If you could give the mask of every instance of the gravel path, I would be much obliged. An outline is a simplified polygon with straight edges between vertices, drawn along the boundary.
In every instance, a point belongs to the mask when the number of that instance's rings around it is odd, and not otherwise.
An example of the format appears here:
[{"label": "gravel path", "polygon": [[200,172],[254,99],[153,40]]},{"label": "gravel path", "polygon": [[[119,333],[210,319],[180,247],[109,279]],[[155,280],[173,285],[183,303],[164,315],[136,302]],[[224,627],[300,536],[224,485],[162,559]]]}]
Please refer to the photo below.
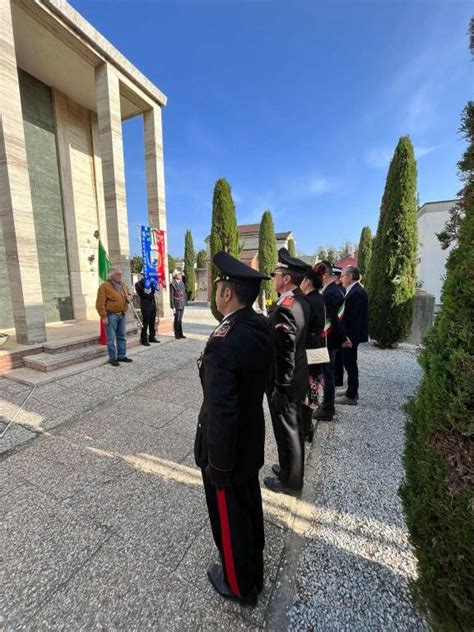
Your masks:
[{"label": "gravel path", "polygon": [[340,407],[337,421],[318,426],[319,455],[316,450],[311,459],[314,479],[320,490],[311,508],[305,536],[310,542],[299,557],[297,579],[297,598],[288,612],[288,630],[424,630],[428,627],[410,603],[409,582],[416,575],[415,561],[409,544],[400,501],[397,494],[402,475],[401,456],[403,445],[404,416],[400,408],[419,380],[421,372],[414,355],[404,350],[382,351],[365,344],[360,353],[361,399],[358,407]]}]

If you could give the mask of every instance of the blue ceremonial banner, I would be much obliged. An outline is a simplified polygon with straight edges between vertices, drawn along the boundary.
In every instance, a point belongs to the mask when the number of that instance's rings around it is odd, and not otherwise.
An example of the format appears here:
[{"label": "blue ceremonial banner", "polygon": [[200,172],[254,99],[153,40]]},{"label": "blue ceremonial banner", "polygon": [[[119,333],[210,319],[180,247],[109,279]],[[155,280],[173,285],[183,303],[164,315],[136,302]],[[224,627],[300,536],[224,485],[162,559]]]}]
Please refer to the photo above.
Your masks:
[{"label": "blue ceremonial banner", "polygon": [[155,286],[156,290],[159,290],[158,273],[158,261],[159,255],[154,238],[152,243],[152,229],[148,226],[140,226],[142,251],[143,271],[143,276],[145,289],[150,289],[152,282]]}]

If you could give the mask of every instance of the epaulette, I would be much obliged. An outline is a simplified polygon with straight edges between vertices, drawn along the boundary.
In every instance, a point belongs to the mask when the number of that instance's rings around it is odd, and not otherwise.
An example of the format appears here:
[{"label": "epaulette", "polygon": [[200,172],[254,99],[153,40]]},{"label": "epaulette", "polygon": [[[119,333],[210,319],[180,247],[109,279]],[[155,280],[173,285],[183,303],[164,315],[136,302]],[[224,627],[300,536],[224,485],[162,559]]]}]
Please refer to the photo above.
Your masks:
[{"label": "epaulette", "polygon": [[294,296],[286,296],[280,305],[284,307],[292,307],[295,301],[295,300]]},{"label": "epaulette", "polygon": [[228,334],[234,325],[235,324],[235,320],[228,320],[230,321],[226,321],[217,327],[212,336],[213,338],[218,337],[225,338]]}]

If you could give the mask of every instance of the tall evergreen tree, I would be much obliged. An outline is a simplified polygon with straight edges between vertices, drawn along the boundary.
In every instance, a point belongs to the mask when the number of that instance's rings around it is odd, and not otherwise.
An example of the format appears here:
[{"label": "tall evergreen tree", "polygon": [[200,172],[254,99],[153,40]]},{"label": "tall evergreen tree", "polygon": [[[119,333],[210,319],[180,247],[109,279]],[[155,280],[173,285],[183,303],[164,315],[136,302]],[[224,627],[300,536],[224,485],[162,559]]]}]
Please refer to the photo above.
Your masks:
[{"label": "tall evergreen tree", "polygon": [[142,273],[143,265],[143,261],[141,256],[139,255],[134,255],[130,260],[131,273],[138,274]]},{"label": "tall evergreen tree", "polygon": [[412,143],[408,136],[403,136],[399,141],[390,164],[383,196],[377,232],[367,282],[367,289],[369,296],[369,329],[371,337],[378,341],[380,347],[390,347],[395,343],[405,339],[411,327],[416,280],[417,250],[417,230],[416,201],[417,167]]},{"label": "tall evergreen tree", "polygon": [[194,267],[195,259],[195,254],[191,230],[187,229],[185,235],[184,260],[184,265],[185,285],[187,297],[188,300],[194,300],[195,294],[195,271]]},{"label": "tall evergreen tree", "polygon": [[316,255],[316,260],[318,261],[327,260],[328,257],[327,254],[326,248],[322,246],[319,246]]},{"label": "tall evergreen tree", "polygon": [[198,269],[202,269],[206,267],[206,259],[207,255],[206,250],[202,249],[197,253],[196,260],[196,265]]},{"label": "tall evergreen tree", "polygon": [[332,245],[328,245],[327,250],[327,260],[332,264],[334,264],[338,259],[338,253],[336,248]]},{"label": "tall evergreen tree", "polygon": [[367,276],[368,270],[370,265],[370,261],[372,253],[372,235],[370,227],[366,226],[361,231],[359,244],[358,249],[358,266],[362,276],[363,282],[365,283]]},{"label": "tall evergreen tree", "polygon": [[[236,219],[235,206],[232,197],[230,184],[223,178],[217,180],[214,188],[213,199],[212,219],[210,240],[211,260],[217,252],[223,250],[238,258],[240,251],[239,234]],[[222,315],[217,309],[215,299],[216,288],[214,283],[212,289],[211,309],[214,316],[217,320],[222,320]],[[212,262],[211,272],[212,280],[216,278],[218,271]]]},{"label": "tall evergreen tree", "polygon": [[174,271],[176,267],[176,260],[172,255],[168,254],[168,266],[169,272],[171,275]]},{"label": "tall evergreen tree", "polygon": [[[277,247],[272,216],[270,211],[266,210],[262,216],[259,231],[259,253],[258,255],[260,272],[269,275],[274,269],[278,262]],[[276,293],[274,289],[272,280],[261,282],[260,304],[263,308],[263,295],[267,303],[273,303],[276,299]]]},{"label": "tall evergreen tree", "polygon": [[[421,608],[427,609],[434,629],[441,631],[471,630],[474,619],[474,525],[472,500],[474,496],[473,456],[474,452],[474,154],[474,101],[470,101],[463,112],[461,129],[469,144],[458,165],[464,185],[459,194],[458,208],[461,212],[456,237],[457,244],[449,254],[442,294],[442,306],[433,326],[426,337],[419,361],[424,370],[423,378],[416,394],[406,407],[408,415],[404,456],[405,481],[400,490],[412,543],[418,560],[418,576],[415,587]],[[474,19],[470,24],[474,41]]]},{"label": "tall evergreen tree", "polygon": [[288,251],[291,257],[296,257],[295,243],[293,238],[290,238],[288,241]]}]

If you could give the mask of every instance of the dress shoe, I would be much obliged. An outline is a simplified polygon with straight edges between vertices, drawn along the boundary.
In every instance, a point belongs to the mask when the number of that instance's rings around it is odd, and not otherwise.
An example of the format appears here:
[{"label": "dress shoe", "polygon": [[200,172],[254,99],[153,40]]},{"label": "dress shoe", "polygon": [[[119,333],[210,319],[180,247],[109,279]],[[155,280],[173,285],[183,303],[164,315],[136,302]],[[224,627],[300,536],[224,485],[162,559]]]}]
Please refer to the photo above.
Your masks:
[{"label": "dress shoe", "polygon": [[335,413],[335,409],[333,408],[324,408],[321,404],[316,410],[313,414],[313,418],[317,420],[324,421],[332,421],[334,417]]},{"label": "dress shoe", "polygon": [[350,398],[345,395],[344,396],[336,398],[335,403],[335,404],[340,405],[345,405],[356,406],[358,403],[358,398]]},{"label": "dress shoe", "polygon": [[181,339],[185,339],[188,338],[184,335],[181,335],[180,337]]},{"label": "dress shoe", "polygon": [[225,580],[222,566],[214,563],[208,567],[207,572],[208,577],[215,590],[223,597],[230,600],[236,601],[242,605],[252,607],[256,606],[258,599],[257,589],[254,587],[250,593],[237,597],[232,591]]},{"label": "dress shoe", "polygon": [[312,443],[313,441],[314,435],[314,431],[312,428],[311,430],[305,433],[305,441],[308,443]]},{"label": "dress shoe", "polygon": [[271,468],[272,472],[278,477],[279,477],[281,472],[281,468],[279,464],[273,464]]},{"label": "dress shoe", "polygon": [[117,367],[119,366],[119,364],[118,360],[114,359],[115,360],[109,360],[109,362],[112,366]]},{"label": "dress shoe", "polygon": [[141,341],[141,343],[144,347],[145,346],[149,347],[150,345],[150,343],[146,341]]},{"label": "dress shoe", "polygon": [[155,339],[157,338],[150,338],[149,341],[151,343],[159,343],[162,341]]},{"label": "dress shoe", "polygon": [[130,363],[134,361],[133,360],[127,357],[123,357],[125,358],[120,358],[119,357],[118,362]]},{"label": "dress shoe", "polygon": [[300,497],[302,489],[289,488],[283,485],[283,484],[278,478],[272,477],[264,477],[264,484],[267,488],[276,493],[280,493],[296,497]]}]

